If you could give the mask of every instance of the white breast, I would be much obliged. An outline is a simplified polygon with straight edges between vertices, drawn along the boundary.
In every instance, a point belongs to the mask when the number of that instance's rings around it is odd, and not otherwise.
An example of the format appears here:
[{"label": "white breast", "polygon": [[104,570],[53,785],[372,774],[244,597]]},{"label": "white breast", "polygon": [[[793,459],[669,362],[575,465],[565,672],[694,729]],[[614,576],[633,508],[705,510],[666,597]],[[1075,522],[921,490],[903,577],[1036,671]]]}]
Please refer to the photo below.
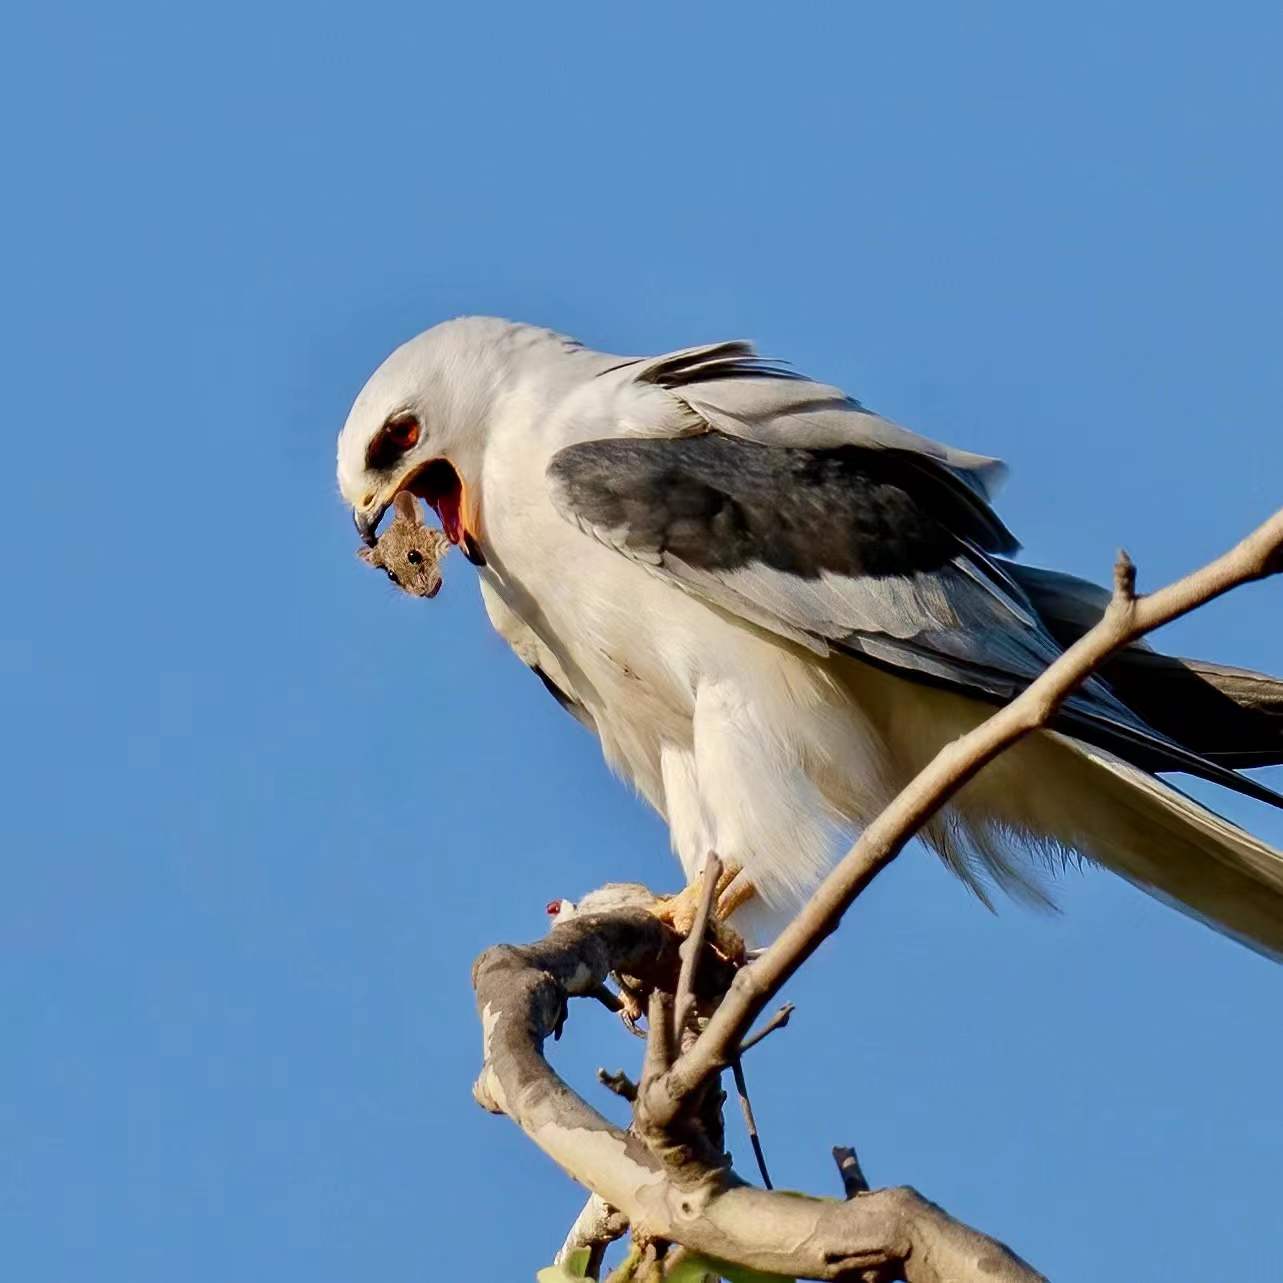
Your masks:
[{"label": "white breast", "polygon": [[765,896],[781,905],[793,901],[817,879],[851,819],[882,799],[850,796],[850,772],[878,791],[876,737],[825,659],[723,614],[569,523],[553,506],[543,477],[551,450],[536,431],[508,435],[500,449],[488,450],[481,484],[486,590],[501,600],[495,623],[518,652],[531,649],[548,675],[591,712],[607,760],[668,820],[675,849],[690,876],[710,849],[743,864]]}]

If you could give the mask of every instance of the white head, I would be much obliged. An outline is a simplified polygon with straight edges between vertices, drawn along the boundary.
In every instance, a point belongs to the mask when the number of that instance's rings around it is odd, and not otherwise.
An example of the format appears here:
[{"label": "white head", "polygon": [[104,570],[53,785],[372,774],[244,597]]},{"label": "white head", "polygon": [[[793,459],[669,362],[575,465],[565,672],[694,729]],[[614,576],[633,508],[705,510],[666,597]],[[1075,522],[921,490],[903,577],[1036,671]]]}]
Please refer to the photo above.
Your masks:
[{"label": "white head", "polygon": [[374,544],[379,523],[399,492],[407,491],[426,500],[437,511],[446,536],[478,564],[484,563],[480,542],[479,484],[488,423],[502,397],[513,388],[535,355],[543,362],[549,354],[576,350],[574,342],[540,328],[487,317],[463,317],[434,326],[398,348],[376,370],[357,397],[338,439],[337,476],[342,497],[352,508],[357,530],[366,543]]}]

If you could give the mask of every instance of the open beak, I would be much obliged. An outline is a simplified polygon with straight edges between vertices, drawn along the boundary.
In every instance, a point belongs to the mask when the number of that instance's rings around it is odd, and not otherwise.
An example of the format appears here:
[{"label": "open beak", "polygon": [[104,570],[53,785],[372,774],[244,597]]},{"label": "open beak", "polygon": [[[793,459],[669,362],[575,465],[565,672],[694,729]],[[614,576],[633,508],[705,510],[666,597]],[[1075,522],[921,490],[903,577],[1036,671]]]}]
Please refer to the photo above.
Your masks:
[{"label": "open beak", "polygon": [[381,499],[367,509],[353,509],[354,524],[361,539],[369,546],[376,544],[378,526],[398,493],[407,492],[427,501],[440,519],[443,531],[450,542],[461,548],[473,565],[483,566],[487,563],[476,538],[468,528],[466,495],[462,481],[453,466],[445,458],[436,458],[398,480],[385,499]]},{"label": "open beak", "polygon": [[358,535],[367,546],[373,547],[377,541],[377,528],[390,505],[382,503],[370,509],[353,508],[353,519]]}]

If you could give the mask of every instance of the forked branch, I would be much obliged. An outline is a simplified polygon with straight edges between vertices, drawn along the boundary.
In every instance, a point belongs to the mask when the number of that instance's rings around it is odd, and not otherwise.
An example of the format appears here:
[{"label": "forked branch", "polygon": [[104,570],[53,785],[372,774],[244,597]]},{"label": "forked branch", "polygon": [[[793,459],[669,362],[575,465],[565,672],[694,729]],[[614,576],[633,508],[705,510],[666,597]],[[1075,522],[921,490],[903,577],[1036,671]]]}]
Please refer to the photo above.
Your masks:
[{"label": "forked branch", "polygon": [[[1117,650],[1239,585],[1283,571],[1282,510],[1224,556],[1151,596],[1136,596],[1134,568],[1124,554],[1118,561],[1112,600],[1100,622],[1011,703],[939,753],[870,826],[769,949],[736,974],[700,1036],[684,1049],[669,1040],[679,965],[677,938],[660,921],[638,907],[558,923],[543,942],[521,948],[496,946],[478,958],[473,977],[484,1030],[484,1064],[473,1093],[485,1107],[512,1117],[540,1148],[629,1223],[643,1242],[675,1243],[710,1259],[794,1277],[923,1283],[1035,1283],[1041,1276],[1001,1244],[961,1224],[909,1188],[862,1191],[856,1171],[843,1170],[851,1196],[843,1201],[751,1188],[729,1169],[684,1145],[692,1116],[716,1077],[738,1054],[753,1022],[841,919],[858,895],[933,815],[988,763],[1024,736],[1047,724],[1065,699]],[[627,1133],[610,1124],[555,1075],[542,1055],[543,1042],[562,1022],[568,997],[591,995],[612,971],[634,976],[663,995],[651,1007],[660,1030],[652,1030],[632,1128]],[[691,956],[687,978],[709,983],[711,966],[696,969]]]},{"label": "forked branch", "polygon": [[528,946],[494,946],[477,959],[473,976],[484,1032],[484,1064],[473,1093],[484,1108],[509,1115],[542,1150],[601,1199],[572,1230],[573,1246],[592,1246],[619,1225],[594,1220],[601,1203],[618,1210],[642,1242],[680,1244],[714,1263],[738,1264],[787,1277],[881,1281],[897,1278],[923,1283],[985,1279],[986,1283],[1039,1283],[1041,1276],[999,1243],[958,1222],[910,1188],[882,1189],[845,1201],[753,1188],[724,1167],[673,1164],[639,1135],[616,1128],[569,1088],[545,1061],[541,1046],[560,1024],[567,997],[588,996],[614,965],[676,986],[678,938],[645,910],[626,908],[558,923],[544,940]]}]

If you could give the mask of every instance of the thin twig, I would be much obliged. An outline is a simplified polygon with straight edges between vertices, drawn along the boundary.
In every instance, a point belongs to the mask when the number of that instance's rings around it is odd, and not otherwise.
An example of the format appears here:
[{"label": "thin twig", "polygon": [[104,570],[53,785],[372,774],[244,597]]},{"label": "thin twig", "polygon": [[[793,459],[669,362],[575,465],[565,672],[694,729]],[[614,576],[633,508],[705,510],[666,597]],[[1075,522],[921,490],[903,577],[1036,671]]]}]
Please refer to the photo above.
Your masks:
[{"label": "thin twig", "polygon": [[680,948],[681,965],[675,997],[673,1038],[675,1045],[680,1045],[682,1032],[688,1023],[695,1006],[694,987],[700,955],[702,951],[722,866],[719,856],[714,852],[709,852],[704,863],[697,911],[689,933]]},{"label": "thin twig", "polygon": [[770,1191],[774,1188],[770,1178],[748,1091],[741,1061],[737,1056],[730,1064],[747,1132],[754,1155],[765,1188]]},{"label": "thin twig", "polygon": [[785,1004],[757,1031],[744,1040],[739,1047],[737,1055],[741,1057],[749,1050],[757,1045],[775,1030],[787,1027],[796,1005],[790,1002]]},{"label": "thin twig", "polygon": [[640,1082],[646,1084],[657,1081],[671,1069],[674,1056],[671,1018],[672,1003],[668,994],[656,987],[650,992],[647,1016],[647,1035]]},{"label": "thin twig", "polygon": [[644,1104],[653,1124],[661,1126],[681,1112],[685,1100],[729,1063],[751,1024],[779,990],[837,926],[854,900],[931,818],[986,765],[1021,738],[1048,723],[1065,699],[1117,650],[1240,585],[1259,580],[1283,568],[1283,513],[1282,509],[1236,546],[1204,567],[1151,595],[1134,597],[1134,568],[1124,554],[1116,567],[1114,596],[1101,619],[1019,695],[973,730],[944,747],[883,810],[762,956],[740,971],[696,1044],[681,1056],[666,1081],[650,1092]]},{"label": "thin twig", "polygon": [[637,1096],[637,1086],[628,1075],[621,1070],[609,1072],[603,1068],[597,1068],[596,1077],[601,1084],[616,1095],[629,1102],[635,1101]]},{"label": "thin twig", "polygon": [[832,1149],[833,1157],[837,1165],[844,1187],[845,1196],[848,1200],[858,1194],[868,1192],[870,1187],[853,1148],[837,1146]]}]

